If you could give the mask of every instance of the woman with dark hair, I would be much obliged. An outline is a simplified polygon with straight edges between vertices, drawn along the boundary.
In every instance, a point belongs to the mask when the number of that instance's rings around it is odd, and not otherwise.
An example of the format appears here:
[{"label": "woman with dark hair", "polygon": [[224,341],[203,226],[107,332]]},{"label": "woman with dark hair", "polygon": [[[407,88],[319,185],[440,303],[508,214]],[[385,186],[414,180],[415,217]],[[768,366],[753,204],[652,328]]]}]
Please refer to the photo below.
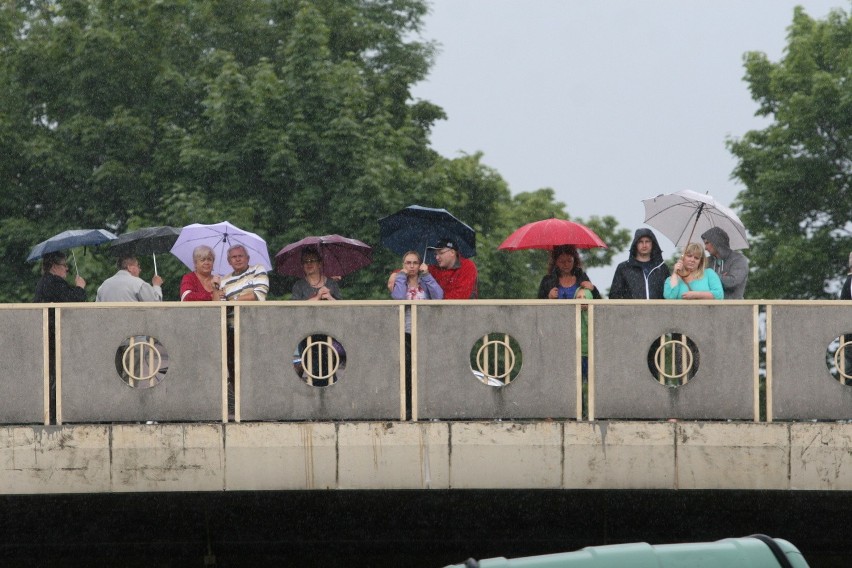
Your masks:
[{"label": "woman with dark hair", "polygon": [[67,264],[67,259],[65,254],[61,252],[53,252],[42,256],[42,276],[38,282],[35,291],[34,302],[86,302],[86,295],[85,290],[86,282],[79,274],[75,276],[75,286],[70,285],[66,280],[69,268]]},{"label": "woman with dark hair", "polygon": [[301,262],[305,277],[295,282],[292,288],[291,300],[306,300],[310,301],[327,300],[337,300],[341,299],[340,289],[336,281],[323,275],[323,265],[321,257],[315,248],[307,247],[302,251]]},{"label": "woman with dark hair", "polygon": [[537,295],[538,299],[574,299],[583,290],[590,290],[593,299],[601,299],[600,293],[583,270],[582,261],[575,246],[566,245],[554,248],[551,252],[548,267],[548,273],[542,278]]}]

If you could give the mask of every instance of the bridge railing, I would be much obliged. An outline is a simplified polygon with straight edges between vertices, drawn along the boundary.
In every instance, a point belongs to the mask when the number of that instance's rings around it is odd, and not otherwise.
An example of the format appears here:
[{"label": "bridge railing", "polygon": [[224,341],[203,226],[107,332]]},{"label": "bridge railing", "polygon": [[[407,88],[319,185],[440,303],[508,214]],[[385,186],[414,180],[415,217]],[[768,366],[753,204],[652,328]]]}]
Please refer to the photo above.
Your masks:
[{"label": "bridge railing", "polygon": [[[215,303],[111,304],[21,304],[0,306],[0,363],[6,374],[0,385],[0,424],[51,423],[257,421],[322,421],[618,419],[775,420],[845,420],[852,417],[852,305],[838,302],[750,301],[633,302],[627,301],[479,301],[350,301],[323,303],[275,302],[231,306]],[[411,334],[405,334],[405,309],[411,309]]]}]

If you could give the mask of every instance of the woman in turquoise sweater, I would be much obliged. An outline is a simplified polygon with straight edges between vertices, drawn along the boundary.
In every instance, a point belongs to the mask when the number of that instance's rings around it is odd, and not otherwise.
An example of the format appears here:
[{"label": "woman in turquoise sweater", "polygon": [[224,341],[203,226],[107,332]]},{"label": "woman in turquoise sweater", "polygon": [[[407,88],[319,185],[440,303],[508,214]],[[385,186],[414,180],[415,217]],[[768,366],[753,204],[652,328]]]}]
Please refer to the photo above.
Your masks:
[{"label": "woman in turquoise sweater", "polygon": [[703,245],[698,243],[689,243],[685,249],[683,257],[675,264],[671,277],[665,281],[663,293],[665,299],[716,299],[720,300],[724,298],[724,291],[718,275],[713,270],[705,270],[705,254]]}]

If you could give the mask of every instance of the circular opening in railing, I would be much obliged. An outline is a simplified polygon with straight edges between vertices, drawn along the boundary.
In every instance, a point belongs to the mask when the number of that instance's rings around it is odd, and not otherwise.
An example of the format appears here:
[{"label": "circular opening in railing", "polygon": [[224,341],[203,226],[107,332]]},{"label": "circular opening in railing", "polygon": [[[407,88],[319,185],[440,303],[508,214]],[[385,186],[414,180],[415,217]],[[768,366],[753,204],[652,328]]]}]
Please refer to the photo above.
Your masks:
[{"label": "circular opening in railing", "polygon": [[826,364],[829,372],[832,377],[844,385],[852,385],[852,332],[836,337],[829,345],[826,351]]},{"label": "circular opening in railing", "polygon": [[155,337],[144,335],[130,336],[120,344],[115,354],[115,364],[119,377],[129,386],[133,388],[152,388],[161,382],[167,373],[169,365],[169,358],[168,353],[164,346]]},{"label": "circular opening in railing", "polygon": [[333,385],[343,377],[346,365],[346,353],[342,344],[332,336],[324,334],[313,334],[300,341],[294,353],[293,364],[296,373],[306,384],[316,387],[324,387]]},{"label": "circular opening in railing", "polygon": [[648,350],[647,358],[648,366],[654,381],[666,387],[678,387],[684,385],[695,376],[699,369],[700,353],[695,343],[686,335],[679,333],[668,333],[655,339]]},{"label": "circular opening in railing", "polygon": [[522,361],[522,355],[519,343],[508,334],[491,332],[475,342],[470,352],[470,363],[473,374],[479,381],[488,386],[499,387],[505,386],[514,380],[520,372]]}]

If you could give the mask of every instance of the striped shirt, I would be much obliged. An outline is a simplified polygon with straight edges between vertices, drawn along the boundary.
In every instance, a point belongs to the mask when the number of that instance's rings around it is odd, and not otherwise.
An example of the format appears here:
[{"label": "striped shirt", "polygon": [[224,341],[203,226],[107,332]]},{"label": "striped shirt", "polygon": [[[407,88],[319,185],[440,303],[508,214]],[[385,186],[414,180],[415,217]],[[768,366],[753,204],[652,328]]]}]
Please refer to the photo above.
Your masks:
[{"label": "striped shirt", "polygon": [[250,266],[242,273],[238,275],[230,274],[224,277],[221,282],[221,286],[225,293],[226,300],[231,300],[246,291],[253,291],[258,301],[265,301],[269,288],[269,280],[266,270],[263,266],[259,265]]}]

